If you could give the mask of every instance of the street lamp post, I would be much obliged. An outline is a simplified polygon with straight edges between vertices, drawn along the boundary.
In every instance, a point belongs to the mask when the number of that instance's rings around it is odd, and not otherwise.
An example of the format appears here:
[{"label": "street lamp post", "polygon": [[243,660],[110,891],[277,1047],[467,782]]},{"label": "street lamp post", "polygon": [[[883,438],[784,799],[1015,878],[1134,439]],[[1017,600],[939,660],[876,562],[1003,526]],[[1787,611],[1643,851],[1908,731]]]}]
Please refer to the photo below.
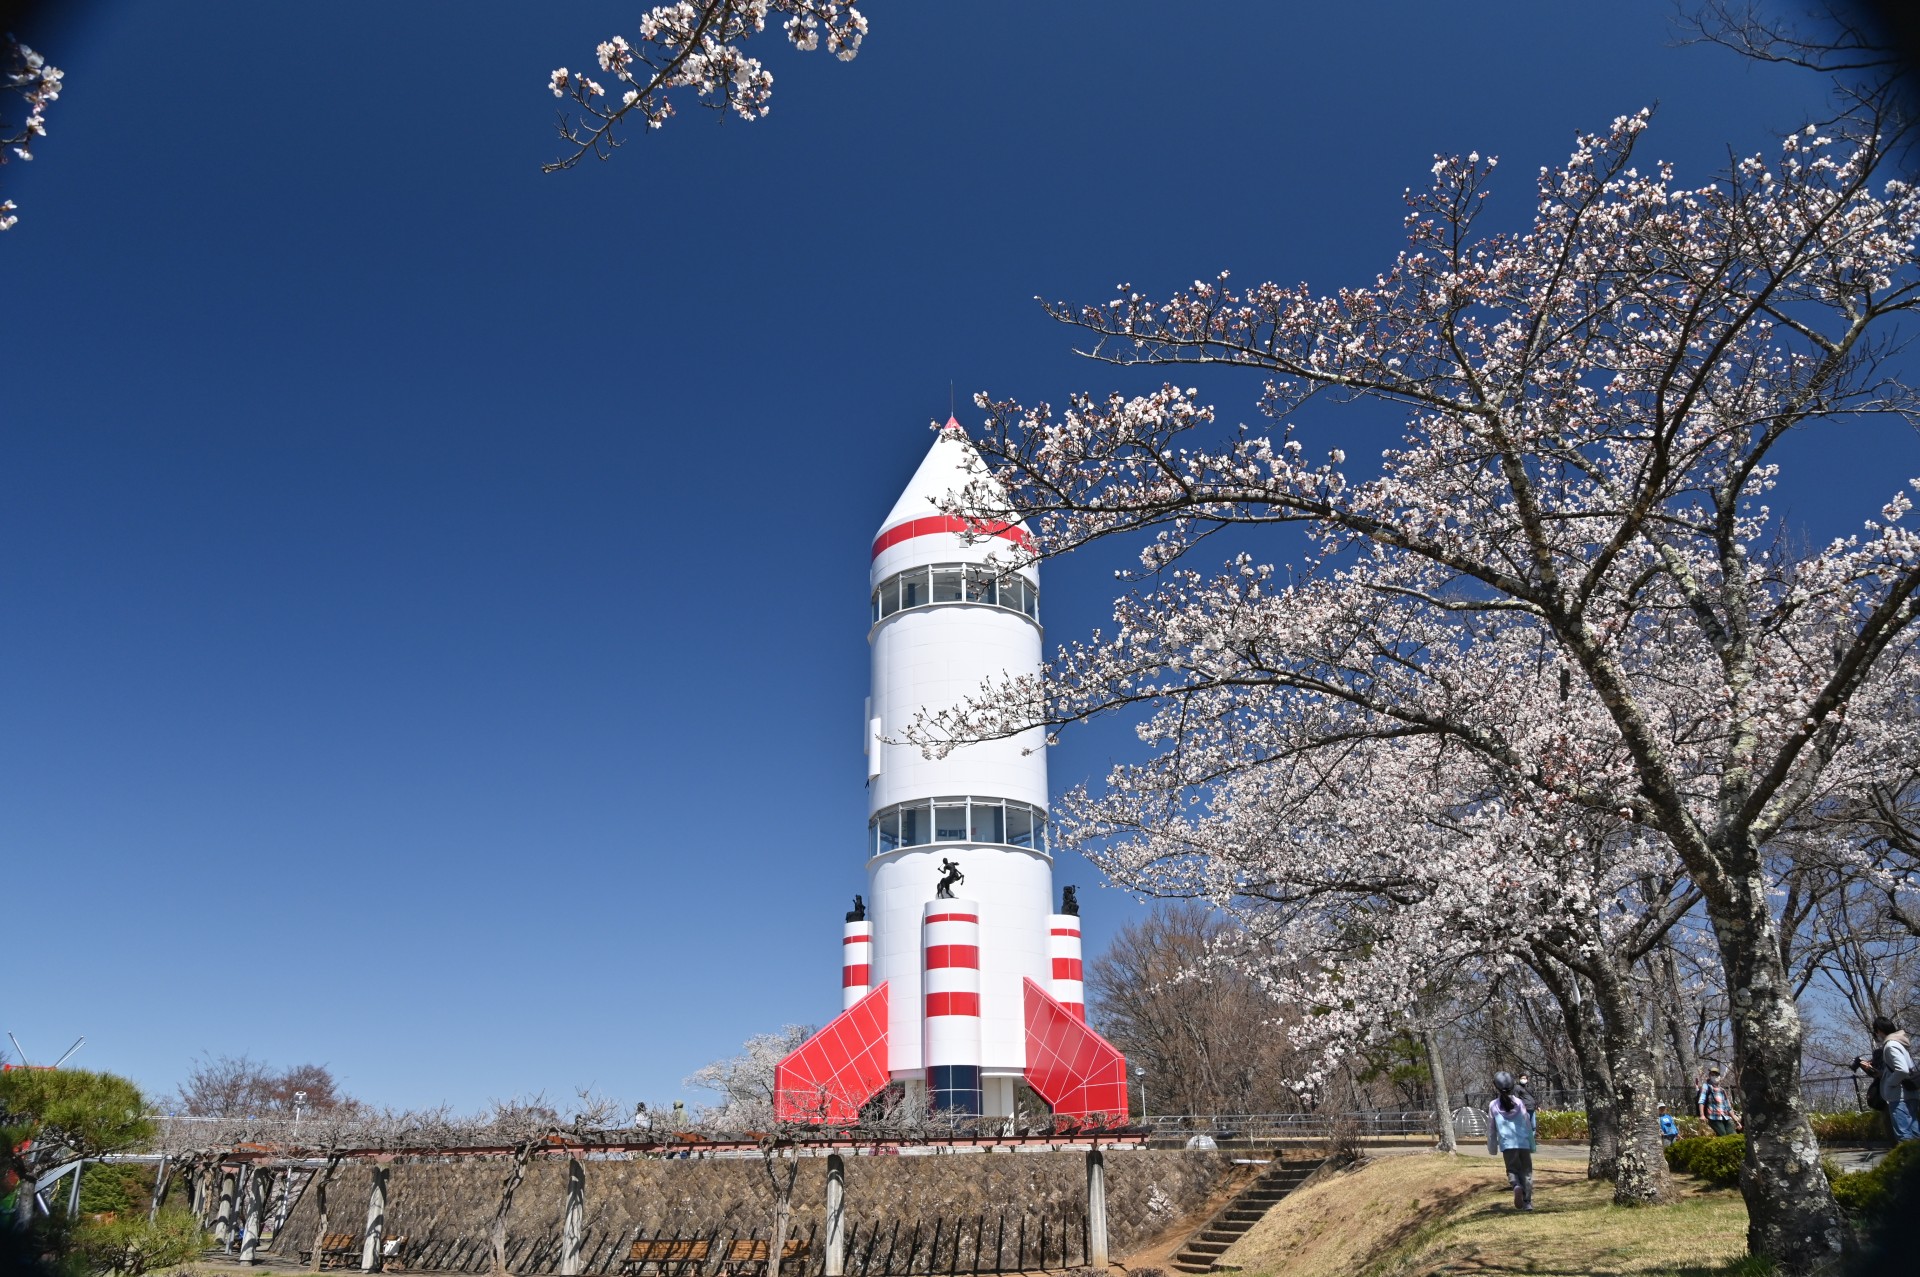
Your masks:
[{"label": "street lamp post", "polygon": [[1147,1117],[1147,1096],[1145,1079],[1146,1073],[1145,1067],[1137,1066],[1134,1071],[1138,1082],[1140,1093],[1140,1115],[1143,1120]]}]

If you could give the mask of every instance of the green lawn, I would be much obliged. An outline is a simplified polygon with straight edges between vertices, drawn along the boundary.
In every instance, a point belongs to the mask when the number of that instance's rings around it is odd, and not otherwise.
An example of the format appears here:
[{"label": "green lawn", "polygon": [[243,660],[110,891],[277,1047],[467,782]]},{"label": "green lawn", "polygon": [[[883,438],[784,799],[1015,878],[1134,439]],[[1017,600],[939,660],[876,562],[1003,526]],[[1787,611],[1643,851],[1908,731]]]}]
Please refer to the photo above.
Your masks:
[{"label": "green lawn", "polygon": [[1221,1259],[1255,1277],[1423,1277],[1428,1274],[1540,1274],[1549,1277],[1701,1277],[1765,1272],[1745,1258],[1746,1209],[1736,1190],[1702,1190],[1683,1176],[1678,1201],[1663,1207],[1624,1208],[1611,1205],[1611,1185],[1586,1180],[1582,1165],[1544,1162],[1536,1175],[1535,1212],[1515,1213],[1500,1162],[1486,1156],[1418,1154],[1383,1158],[1303,1190],[1284,1201]]}]

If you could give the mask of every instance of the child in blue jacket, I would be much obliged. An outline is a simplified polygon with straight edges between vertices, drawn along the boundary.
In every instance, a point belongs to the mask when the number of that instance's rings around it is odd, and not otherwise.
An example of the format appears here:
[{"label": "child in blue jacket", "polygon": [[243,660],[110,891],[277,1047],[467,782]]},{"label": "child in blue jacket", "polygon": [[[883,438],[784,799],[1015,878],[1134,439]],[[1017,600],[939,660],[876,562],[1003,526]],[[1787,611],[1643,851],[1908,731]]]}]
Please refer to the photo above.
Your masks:
[{"label": "child in blue jacket", "polygon": [[1516,1210],[1532,1211],[1533,1169],[1531,1155],[1535,1141],[1535,1121],[1525,1102],[1514,1094],[1515,1084],[1512,1074],[1502,1071],[1495,1074],[1493,1081],[1498,1095],[1488,1104],[1488,1151],[1490,1155],[1497,1153],[1503,1157],[1509,1180],[1514,1190],[1514,1206]]}]

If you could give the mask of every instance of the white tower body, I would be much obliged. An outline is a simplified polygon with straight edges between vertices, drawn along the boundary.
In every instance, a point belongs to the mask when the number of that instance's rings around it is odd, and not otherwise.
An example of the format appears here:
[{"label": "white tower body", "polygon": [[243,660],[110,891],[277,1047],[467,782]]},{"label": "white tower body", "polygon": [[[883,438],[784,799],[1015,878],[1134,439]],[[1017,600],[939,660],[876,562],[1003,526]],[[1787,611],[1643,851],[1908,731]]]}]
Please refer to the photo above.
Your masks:
[{"label": "white tower body", "polygon": [[922,918],[948,858],[966,875],[956,894],[979,909],[980,1062],[986,1115],[1011,1114],[1015,1080],[1027,1069],[1023,979],[1054,988],[1049,939],[1054,908],[1051,861],[1044,842],[1047,778],[1042,732],[964,746],[935,761],[901,741],[918,712],[948,707],[978,694],[987,682],[1012,674],[1040,673],[1043,637],[1037,617],[1038,571],[1032,565],[1001,573],[984,566],[997,550],[1001,565],[1026,531],[1012,528],[969,546],[956,521],[940,516],[937,503],[986,471],[956,423],[948,423],[881,526],[871,566],[871,690],[866,737],[869,799],[868,866],[872,940],[869,986],[891,985],[888,1063],[893,1078],[921,1084],[932,1061],[926,1059]]}]

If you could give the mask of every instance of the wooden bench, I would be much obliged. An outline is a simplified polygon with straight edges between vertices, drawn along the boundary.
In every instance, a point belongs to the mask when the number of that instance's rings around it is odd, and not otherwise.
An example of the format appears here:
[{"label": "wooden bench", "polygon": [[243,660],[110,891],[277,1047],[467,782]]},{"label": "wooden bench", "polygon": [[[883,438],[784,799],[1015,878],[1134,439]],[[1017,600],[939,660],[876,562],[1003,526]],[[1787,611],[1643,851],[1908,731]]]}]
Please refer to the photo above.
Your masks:
[{"label": "wooden bench", "polygon": [[[724,1274],[734,1274],[738,1277],[763,1277],[767,1270],[770,1242],[762,1239],[735,1239],[729,1242],[719,1270]],[[785,1241],[781,1256],[781,1270],[796,1268],[803,1272],[810,1253],[808,1240],[796,1238]]]},{"label": "wooden bench", "polygon": [[711,1251],[711,1241],[704,1238],[655,1238],[634,1241],[618,1270],[623,1274],[637,1275],[650,1271],[670,1277],[699,1272],[707,1264]]},{"label": "wooden bench", "polygon": [[[358,1267],[364,1252],[364,1238],[360,1233],[327,1233],[319,1241],[320,1267]],[[404,1248],[408,1239],[404,1236],[383,1238],[380,1250],[380,1268],[389,1271],[403,1271]],[[310,1263],[315,1250],[309,1248],[300,1252],[301,1263]]]},{"label": "wooden bench", "polygon": [[[341,1232],[323,1234],[317,1245],[320,1255],[320,1266],[324,1268],[338,1264],[344,1266],[350,1258],[357,1267],[362,1251],[363,1238],[358,1234]],[[311,1263],[315,1248],[309,1248],[300,1252],[301,1263]]]}]

